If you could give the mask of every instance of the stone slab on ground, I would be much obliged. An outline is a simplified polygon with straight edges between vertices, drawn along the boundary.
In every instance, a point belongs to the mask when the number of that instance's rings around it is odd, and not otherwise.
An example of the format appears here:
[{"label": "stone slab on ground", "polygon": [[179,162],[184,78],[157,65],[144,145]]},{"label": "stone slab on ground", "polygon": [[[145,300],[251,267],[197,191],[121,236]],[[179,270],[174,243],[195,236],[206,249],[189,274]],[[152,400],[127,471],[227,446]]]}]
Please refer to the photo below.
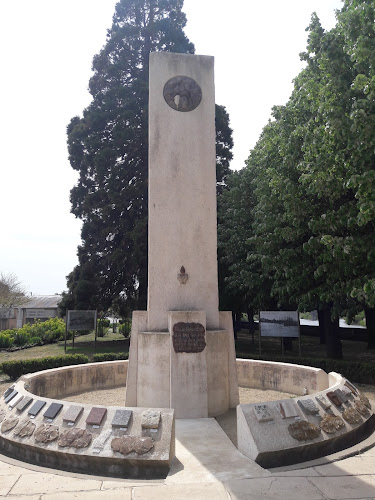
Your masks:
[{"label": "stone slab on ground", "polygon": [[132,500],[132,488],[118,488],[110,491],[86,491],[71,493],[70,492],[68,497],[66,493],[56,493],[44,495],[40,496],[40,500],[106,500]]},{"label": "stone slab on ground", "polygon": [[167,485],[151,487],[138,487],[133,490],[134,500],[206,500],[210,499],[215,500],[228,500],[228,495],[223,485],[219,483],[212,483],[210,484],[180,484],[165,486]]},{"label": "stone slab on ground", "polygon": [[292,479],[288,477],[274,477],[272,478],[263,478],[251,479],[233,480],[225,484],[227,490],[230,496],[231,500],[258,500],[262,498],[272,499],[305,500],[324,500],[325,497],[320,493],[318,487],[314,485],[307,479],[302,477],[300,478],[296,477]]},{"label": "stone slab on ground", "polygon": [[[375,476],[368,476],[329,477],[315,477],[309,478],[312,484],[318,488],[326,498],[331,500],[348,499],[371,499],[375,498]],[[303,496],[304,500],[307,497]]]},{"label": "stone slab on ground", "polygon": [[11,491],[11,495],[19,495],[27,493],[32,494],[41,494],[63,492],[87,491],[92,490],[100,490],[101,486],[101,480],[82,478],[84,479],[80,479],[66,476],[63,478],[59,475],[44,473],[40,473],[38,474],[25,474],[21,475],[14,486]]}]

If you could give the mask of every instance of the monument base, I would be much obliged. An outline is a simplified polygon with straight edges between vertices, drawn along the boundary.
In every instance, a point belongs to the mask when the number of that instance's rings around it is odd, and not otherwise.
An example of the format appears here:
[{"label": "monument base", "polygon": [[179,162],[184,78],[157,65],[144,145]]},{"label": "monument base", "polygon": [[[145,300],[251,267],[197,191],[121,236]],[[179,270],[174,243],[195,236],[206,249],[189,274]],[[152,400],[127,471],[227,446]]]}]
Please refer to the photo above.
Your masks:
[{"label": "monument base", "polygon": [[237,375],[231,312],[219,312],[219,330],[206,330],[206,315],[204,311],[169,311],[168,316],[168,331],[148,331],[147,326],[148,317],[147,312],[134,311],[133,315],[126,397],[126,406],[159,407],[174,408],[176,418],[200,418],[216,416],[239,404]]}]

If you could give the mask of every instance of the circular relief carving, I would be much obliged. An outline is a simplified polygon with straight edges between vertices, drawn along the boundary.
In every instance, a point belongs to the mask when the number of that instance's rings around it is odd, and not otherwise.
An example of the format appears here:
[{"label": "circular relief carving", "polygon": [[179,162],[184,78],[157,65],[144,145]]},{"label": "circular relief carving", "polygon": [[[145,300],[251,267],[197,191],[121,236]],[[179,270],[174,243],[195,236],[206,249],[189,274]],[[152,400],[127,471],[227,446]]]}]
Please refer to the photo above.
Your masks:
[{"label": "circular relief carving", "polygon": [[171,108],[177,111],[186,112],[194,110],[200,103],[202,98],[202,92],[200,87],[194,79],[184,76],[176,76],[167,81],[164,87],[163,92],[164,99]]},{"label": "circular relief carving", "polygon": [[361,422],[362,422],[361,416],[359,414],[354,408],[348,408],[344,410],[342,414],[343,418],[350,424],[357,424]]},{"label": "circular relief carving", "polygon": [[326,414],[322,419],[320,425],[321,429],[327,433],[332,434],[345,427],[345,425],[343,421],[340,416],[330,415]]},{"label": "circular relief carving", "polygon": [[305,421],[300,421],[289,425],[288,430],[291,436],[295,439],[299,441],[303,441],[312,440],[316,438],[320,435],[321,431],[315,424]]}]

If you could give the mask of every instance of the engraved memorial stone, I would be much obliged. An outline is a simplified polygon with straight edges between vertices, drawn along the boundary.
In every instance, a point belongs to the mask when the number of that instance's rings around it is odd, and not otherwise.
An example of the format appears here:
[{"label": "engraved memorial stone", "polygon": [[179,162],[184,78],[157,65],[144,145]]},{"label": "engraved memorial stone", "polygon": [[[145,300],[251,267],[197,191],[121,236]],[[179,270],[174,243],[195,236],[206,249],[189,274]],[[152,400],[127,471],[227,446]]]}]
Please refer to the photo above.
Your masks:
[{"label": "engraved memorial stone", "polygon": [[124,428],[128,427],[132,414],[132,410],[117,409],[113,418],[112,422],[112,426],[115,427],[124,427]]},{"label": "engraved memorial stone", "polygon": [[362,422],[362,419],[359,413],[353,408],[348,408],[343,411],[342,415],[345,420],[350,424],[354,425]]},{"label": "engraved memorial stone", "polygon": [[268,422],[274,420],[273,417],[270,412],[269,409],[268,405],[263,405],[257,404],[259,405],[254,405],[254,411],[258,421],[262,423],[263,422]]},{"label": "engraved memorial stone", "polygon": [[315,398],[322,407],[324,410],[328,411],[331,407],[332,406],[323,395],[319,395]]},{"label": "engraved memorial stone", "polygon": [[16,409],[20,412],[24,411],[28,405],[30,405],[33,400],[33,398],[29,396],[25,396],[21,402],[20,401],[16,407]]},{"label": "engraved memorial stone", "polygon": [[340,407],[342,406],[342,402],[340,398],[332,391],[328,392],[327,391],[326,395],[332,403],[333,403],[337,406]]},{"label": "engraved memorial stone", "polygon": [[206,345],[205,338],[205,329],[202,324],[198,323],[194,323],[178,322],[173,327],[173,338],[172,336],[174,352],[179,353],[197,353],[201,352],[205,349]]},{"label": "engraved memorial stone", "polygon": [[334,392],[338,398],[343,402],[341,403],[346,403],[348,401],[349,397],[340,389],[336,389]]},{"label": "engraved memorial stone", "polygon": [[35,433],[34,437],[36,442],[45,443],[51,442],[56,440],[59,436],[59,430],[58,426],[47,424],[43,424],[38,427],[38,428],[35,432]]},{"label": "engraved memorial stone", "polygon": [[102,424],[101,423],[107,412],[106,408],[93,407],[90,412],[86,420],[87,425],[99,426]]},{"label": "engraved memorial stone", "polygon": [[74,405],[69,407],[66,413],[64,414],[63,421],[74,424],[77,420],[83,411],[83,407]]},{"label": "engraved memorial stone", "polygon": [[318,437],[321,433],[321,429],[314,424],[306,421],[300,421],[292,423],[288,426],[288,430],[291,436],[295,439],[299,441],[305,441],[312,440]]},{"label": "engraved memorial stone", "polygon": [[108,429],[102,433],[94,440],[93,445],[93,450],[95,453],[99,453],[103,450],[105,445],[112,433],[111,429]]},{"label": "engraved memorial stone", "polygon": [[363,416],[368,416],[370,412],[368,408],[361,400],[357,400],[354,404],[355,410]]},{"label": "engraved memorial stone", "polygon": [[32,435],[36,427],[36,426],[31,420],[27,419],[22,422],[18,425],[14,431],[14,436],[17,436],[21,438],[26,437],[28,437]]},{"label": "engraved memorial stone", "polygon": [[318,414],[319,412],[319,410],[312,399],[300,399],[302,400],[298,400],[298,404],[299,404],[303,411],[309,414]]},{"label": "engraved memorial stone", "polygon": [[142,413],[142,417],[141,424],[142,428],[151,429],[158,429],[161,416],[161,412],[159,411],[147,410],[143,412]]},{"label": "engraved memorial stone", "polygon": [[23,398],[23,395],[19,394],[13,398],[9,403],[9,408],[13,409]]},{"label": "engraved memorial stone", "polygon": [[296,405],[291,401],[282,401],[284,402],[278,404],[280,413],[283,419],[287,418],[291,418],[299,416],[299,414]]},{"label": "engraved memorial stone", "polygon": [[4,400],[5,402],[6,403],[10,402],[18,393],[18,391],[16,390],[14,390],[6,396]]},{"label": "engraved memorial stone", "polygon": [[73,428],[74,429],[69,429],[63,432],[60,436],[58,442],[59,447],[71,447],[81,449],[89,446],[92,440],[92,434],[83,429]]},{"label": "engraved memorial stone", "polygon": [[134,451],[139,455],[144,454],[151,450],[154,446],[154,440],[150,437],[123,436],[119,438],[114,438],[111,443],[112,451],[118,452],[124,455],[128,455],[130,453]]},{"label": "engraved memorial stone", "polygon": [[45,412],[43,416],[48,419],[52,419],[53,420],[58,414],[61,410],[63,406],[63,404],[57,403],[51,403],[51,404]]},{"label": "engraved memorial stone", "polygon": [[35,417],[41,410],[46,404],[46,402],[44,401],[39,400],[35,402],[29,410],[28,413],[31,416]]},{"label": "engraved memorial stone", "polygon": [[18,417],[12,416],[3,421],[1,427],[1,431],[5,433],[12,429],[17,425],[19,421]]},{"label": "engraved memorial stone", "polygon": [[320,426],[322,430],[329,434],[332,434],[345,427],[345,425],[341,417],[332,415],[325,414],[322,419],[320,423]]},{"label": "engraved memorial stone", "polygon": [[200,103],[202,98],[202,92],[200,86],[192,78],[184,76],[176,76],[167,81],[163,90],[163,95],[166,102],[171,108],[177,111],[186,112],[194,110]]}]

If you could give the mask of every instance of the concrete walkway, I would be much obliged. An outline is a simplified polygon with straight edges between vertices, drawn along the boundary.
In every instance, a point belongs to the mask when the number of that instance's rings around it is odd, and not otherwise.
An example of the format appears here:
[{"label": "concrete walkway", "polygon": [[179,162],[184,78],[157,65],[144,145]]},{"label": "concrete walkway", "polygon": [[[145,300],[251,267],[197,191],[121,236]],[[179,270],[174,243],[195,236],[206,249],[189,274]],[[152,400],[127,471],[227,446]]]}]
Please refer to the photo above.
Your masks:
[{"label": "concrete walkway", "polygon": [[291,470],[268,471],[242,455],[237,450],[218,424],[215,419],[176,420],[176,457],[168,477],[164,480],[146,481],[120,480],[67,473],[32,466],[0,456],[0,498],[39,500],[63,500],[67,499],[92,500],[103,499],[118,500],[238,500],[269,498],[293,500],[328,499],[375,499],[375,447],[359,455],[323,465],[314,465],[307,468],[295,468]]}]

